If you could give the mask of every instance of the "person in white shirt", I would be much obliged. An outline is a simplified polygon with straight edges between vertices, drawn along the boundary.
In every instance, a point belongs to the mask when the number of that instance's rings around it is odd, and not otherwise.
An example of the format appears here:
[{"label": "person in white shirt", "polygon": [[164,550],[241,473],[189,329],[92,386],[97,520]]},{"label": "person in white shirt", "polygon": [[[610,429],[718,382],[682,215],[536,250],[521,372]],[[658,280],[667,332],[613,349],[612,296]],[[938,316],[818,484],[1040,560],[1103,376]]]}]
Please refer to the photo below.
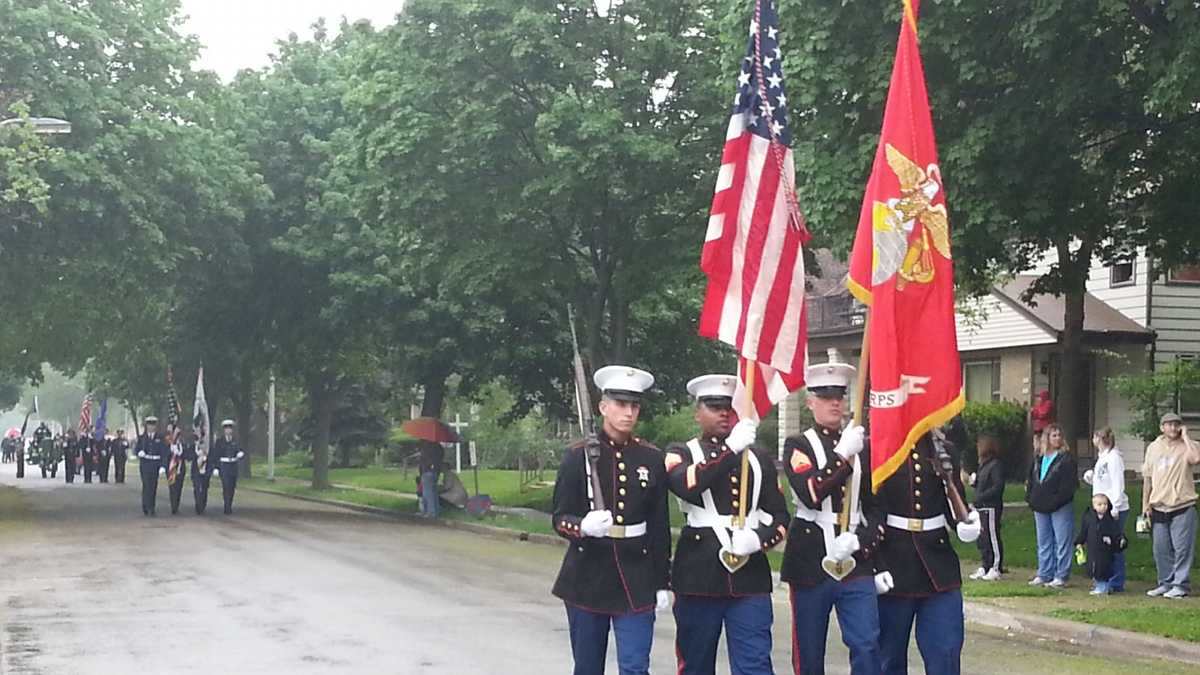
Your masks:
[{"label": "person in white shirt", "polygon": [[[1125,490],[1125,464],[1120,450],[1116,447],[1114,434],[1110,426],[1095,431],[1092,439],[1099,455],[1094,468],[1084,473],[1084,481],[1092,486],[1092,495],[1105,494],[1112,505],[1112,510],[1121,532],[1125,532],[1126,521],[1129,513],[1129,500]],[[1126,569],[1125,553],[1119,550],[1113,560],[1113,575],[1109,582],[1109,592],[1121,592],[1125,591]]]}]

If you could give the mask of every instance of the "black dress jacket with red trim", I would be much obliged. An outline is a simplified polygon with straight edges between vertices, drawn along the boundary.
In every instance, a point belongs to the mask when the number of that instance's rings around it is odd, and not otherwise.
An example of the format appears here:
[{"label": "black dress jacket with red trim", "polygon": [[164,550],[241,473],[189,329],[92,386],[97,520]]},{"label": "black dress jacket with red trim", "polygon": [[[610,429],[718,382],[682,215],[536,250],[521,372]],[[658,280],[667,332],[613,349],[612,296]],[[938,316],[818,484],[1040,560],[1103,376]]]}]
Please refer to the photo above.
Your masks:
[{"label": "black dress jacket with red trim", "polygon": [[[797,499],[810,509],[819,510],[824,499],[830,497],[833,514],[841,513],[844,497],[853,476],[853,466],[834,451],[842,432],[816,426],[824,452],[826,464],[820,465],[806,435],[789,438],[785,443],[784,470]],[[781,573],[781,580],[794,584],[812,586],[834,579],[820,566],[827,553],[821,525],[795,516],[789,528]],[[858,461],[863,462],[859,496],[860,524],[855,531],[859,538],[860,550],[854,554],[856,566],[845,580],[875,575],[877,554],[885,535],[882,510],[871,488],[868,447],[858,455]]]},{"label": "black dress jacket with red trim", "polygon": [[[773,586],[770,564],[765,552],[782,541],[786,533],[787,505],[778,483],[778,474],[772,455],[760,449],[750,449],[758,459],[762,474],[758,508],[771,516],[772,523],[754,528],[763,546],[735,573],[730,573],[719,559],[720,541],[711,527],[683,527],[674,558],[672,572],[673,589],[679,594],[715,597],[736,597],[771,593]],[[706,460],[695,465],[691,450],[684,444],[674,444],[668,447],[666,458],[671,491],[683,500],[703,507],[703,491],[710,490],[717,513],[726,516],[737,514],[740,503],[741,455],[730,450],[721,439],[707,438],[699,441]],[[753,490],[753,464],[748,485]]]},{"label": "black dress jacket with red trim", "polygon": [[[905,597],[923,597],[961,588],[961,567],[950,538],[953,534],[946,528],[916,532],[888,526],[886,538],[880,550],[880,564],[892,573],[895,586],[890,595]],[[934,468],[934,445],[927,433],[917,443],[894,474],[881,485],[878,496],[886,513],[904,518],[927,519],[942,515],[951,528],[955,523],[948,501],[944,482]],[[950,474],[961,494],[962,488],[956,459]]]},{"label": "black dress jacket with red trim", "polygon": [[615,526],[632,526],[645,522],[646,534],[628,538],[596,538],[583,536],[580,523],[591,507],[588,492],[585,442],[579,442],[566,449],[558,472],[553,501],[553,525],[556,532],[570,542],[552,592],[567,603],[591,611],[615,615],[654,608],[656,591],[670,588],[670,533],[667,480],[663,451],[635,437],[625,444],[616,444],[601,431],[598,435],[600,450],[597,466],[605,506],[611,511]]}]

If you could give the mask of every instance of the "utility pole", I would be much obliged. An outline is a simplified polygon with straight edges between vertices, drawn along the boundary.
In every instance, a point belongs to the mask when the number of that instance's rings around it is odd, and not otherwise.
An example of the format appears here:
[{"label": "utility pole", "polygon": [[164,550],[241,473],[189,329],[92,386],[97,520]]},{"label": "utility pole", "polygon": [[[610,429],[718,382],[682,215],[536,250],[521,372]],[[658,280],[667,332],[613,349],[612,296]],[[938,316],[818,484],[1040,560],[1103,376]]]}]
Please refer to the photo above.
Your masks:
[{"label": "utility pole", "polygon": [[272,372],[270,376],[269,387],[268,416],[268,437],[267,441],[268,459],[268,481],[274,481],[275,477],[274,473],[275,467],[275,439],[276,435],[275,431],[276,417],[276,378]]}]

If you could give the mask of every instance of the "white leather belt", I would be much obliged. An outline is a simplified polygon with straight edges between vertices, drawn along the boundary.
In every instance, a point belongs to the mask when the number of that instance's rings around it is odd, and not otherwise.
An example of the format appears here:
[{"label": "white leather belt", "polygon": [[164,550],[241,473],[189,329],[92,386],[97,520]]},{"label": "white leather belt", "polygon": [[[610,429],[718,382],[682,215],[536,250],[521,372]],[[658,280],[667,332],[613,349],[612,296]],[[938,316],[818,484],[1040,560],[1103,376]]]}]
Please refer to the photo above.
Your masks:
[{"label": "white leather belt", "polygon": [[[735,529],[732,522],[736,516],[728,515],[710,514],[704,511],[694,511],[687,514],[686,526],[693,528],[709,528],[718,527],[730,530]],[[760,509],[746,515],[746,527],[752,529],[761,526],[770,526],[774,523],[771,515]]]},{"label": "white leather belt", "polygon": [[886,524],[890,527],[911,532],[925,532],[938,530],[946,528],[946,520],[944,515],[940,515],[930,518],[912,518],[889,514],[886,516]]},{"label": "white leather belt", "polygon": [[647,531],[647,524],[644,522],[628,525],[614,525],[610,527],[607,537],[615,539],[623,539],[639,537],[645,535]]},{"label": "white leather belt", "polygon": [[225,457],[221,457],[220,460],[222,463],[235,462],[239,460],[235,457],[233,458]]},{"label": "white leather belt", "polygon": [[156,460],[162,459],[160,455],[148,455],[148,454],[144,456],[145,459]]},{"label": "white leather belt", "polygon": [[[800,519],[805,520],[824,525],[836,525],[841,513],[828,513],[811,509],[801,504],[797,504],[796,517]],[[852,513],[850,524],[852,528],[856,528],[862,523],[861,513]]]}]

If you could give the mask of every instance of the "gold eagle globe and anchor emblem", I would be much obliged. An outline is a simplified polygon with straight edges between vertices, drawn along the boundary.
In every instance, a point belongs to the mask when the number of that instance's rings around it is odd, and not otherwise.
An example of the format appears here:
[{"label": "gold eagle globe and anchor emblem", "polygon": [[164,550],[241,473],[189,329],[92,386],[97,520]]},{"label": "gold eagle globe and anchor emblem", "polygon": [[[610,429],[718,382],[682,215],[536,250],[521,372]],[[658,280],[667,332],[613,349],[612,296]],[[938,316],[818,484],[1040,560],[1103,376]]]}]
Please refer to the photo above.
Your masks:
[{"label": "gold eagle globe and anchor emblem", "polygon": [[908,283],[930,283],[934,278],[933,250],[946,259],[950,259],[950,248],[948,214],[944,205],[931,203],[942,189],[940,171],[936,164],[931,164],[924,170],[889,143],[885,145],[886,161],[899,180],[901,196],[882,202],[875,202],[873,208],[874,252],[872,282],[876,286],[898,274],[897,290],[903,290]]}]

